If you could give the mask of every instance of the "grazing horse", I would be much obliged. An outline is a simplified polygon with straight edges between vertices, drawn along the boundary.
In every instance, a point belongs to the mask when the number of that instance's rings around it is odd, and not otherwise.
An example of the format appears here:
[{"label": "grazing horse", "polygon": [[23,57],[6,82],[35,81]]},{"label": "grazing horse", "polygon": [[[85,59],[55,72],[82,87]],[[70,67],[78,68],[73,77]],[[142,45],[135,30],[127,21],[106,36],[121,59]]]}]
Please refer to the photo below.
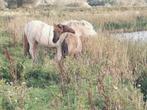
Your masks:
[{"label": "grazing horse", "polygon": [[62,56],[64,59],[67,55],[71,56],[76,57],[81,53],[82,49],[82,45],[80,37],[79,37],[74,34],[70,33],[65,33],[63,34],[59,37],[64,37],[64,39],[61,45],[62,52]]},{"label": "grazing horse", "polygon": [[63,69],[65,68],[64,65],[63,60],[60,59],[67,57],[65,56],[71,56],[77,58],[78,56],[82,51],[82,47],[81,38],[78,36],[72,33],[68,33],[70,32],[66,33],[63,33],[60,37],[60,39],[64,39],[61,41],[61,51],[60,51],[62,55],[60,58],[59,62],[57,63],[58,65],[59,71],[60,69],[60,74],[63,82],[64,79],[64,81],[69,82],[70,80],[65,70]]},{"label": "grazing horse", "polygon": [[65,38],[61,39],[60,40],[60,35],[65,32],[75,33],[75,31],[71,28],[65,25],[58,24],[58,25],[51,26],[41,21],[40,21],[34,20],[36,21],[32,21],[26,24],[24,31],[24,53],[25,55],[30,54],[33,60],[34,63],[36,57],[36,53],[37,45],[39,44],[50,47],[56,47],[57,49],[56,61],[57,60],[61,60],[59,59],[62,55],[61,54],[61,45],[60,47],[62,40]]},{"label": "grazing horse", "polygon": [[97,34],[92,25],[92,24],[85,20],[68,20],[70,21],[65,21],[60,24],[66,25],[70,27],[75,30],[76,35],[79,36],[87,37],[92,36],[96,36]]}]

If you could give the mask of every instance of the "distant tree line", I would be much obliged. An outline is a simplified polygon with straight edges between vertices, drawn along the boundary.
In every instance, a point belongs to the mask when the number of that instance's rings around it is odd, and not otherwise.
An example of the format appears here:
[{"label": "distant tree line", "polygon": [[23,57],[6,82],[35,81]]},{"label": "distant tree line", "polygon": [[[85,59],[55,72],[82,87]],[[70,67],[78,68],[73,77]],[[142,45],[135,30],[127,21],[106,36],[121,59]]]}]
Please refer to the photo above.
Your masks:
[{"label": "distant tree line", "polygon": [[22,7],[24,5],[22,4],[29,3],[27,4],[34,2],[36,0],[5,0],[7,3],[9,8],[14,6],[15,7]]},{"label": "distant tree line", "polygon": [[100,5],[111,4],[111,5],[117,0],[87,0],[89,4],[93,6]]}]

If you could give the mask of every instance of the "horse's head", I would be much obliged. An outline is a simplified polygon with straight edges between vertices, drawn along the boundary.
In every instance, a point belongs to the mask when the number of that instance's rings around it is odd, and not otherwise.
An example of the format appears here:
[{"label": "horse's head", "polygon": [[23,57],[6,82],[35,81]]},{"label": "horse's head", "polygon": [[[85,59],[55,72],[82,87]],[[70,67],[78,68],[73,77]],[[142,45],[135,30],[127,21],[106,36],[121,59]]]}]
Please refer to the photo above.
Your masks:
[{"label": "horse's head", "polygon": [[54,35],[53,42],[56,43],[59,39],[60,35],[65,32],[75,33],[75,31],[73,29],[66,25],[59,24],[55,25],[57,24],[54,24]]}]

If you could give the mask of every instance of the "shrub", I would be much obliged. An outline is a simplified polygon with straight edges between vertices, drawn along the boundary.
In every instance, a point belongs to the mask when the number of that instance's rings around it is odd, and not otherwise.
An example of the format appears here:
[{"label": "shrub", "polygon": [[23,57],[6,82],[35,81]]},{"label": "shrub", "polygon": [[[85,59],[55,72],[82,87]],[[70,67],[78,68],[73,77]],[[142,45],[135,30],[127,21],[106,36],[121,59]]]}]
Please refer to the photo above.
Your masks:
[{"label": "shrub", "polygon": [[55,72],[56,71],[49,71],[51,72],[45,71],[44,70],[40,68],[35,68],[37,69],[30,70],[29,72],[25,73],[25,79],[28,87],[37,87],[44,88],[52,84],[58,84],[59,78]]}]

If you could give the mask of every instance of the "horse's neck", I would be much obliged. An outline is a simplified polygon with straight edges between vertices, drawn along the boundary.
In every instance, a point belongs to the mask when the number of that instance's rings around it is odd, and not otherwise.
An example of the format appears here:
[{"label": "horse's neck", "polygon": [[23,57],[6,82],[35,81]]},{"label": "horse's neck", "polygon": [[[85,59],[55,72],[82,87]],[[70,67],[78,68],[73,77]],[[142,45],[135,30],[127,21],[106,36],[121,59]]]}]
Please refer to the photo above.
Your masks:
[{"label": "horse's neck", "polygon": [[[45,44],[46,45],[50,47],[54,47],[53,38],[54,34],[53,31],[54,29],[52,28],[54,27],[46,24],[39,30],[38,29],[39,33],[39,34],[41,41],[43,41]],[[39,40],[38,39],[38,41],[39,41]]]},{"label": "horse's neck", "polygon": [[56,47],[56,41],[55,43],[53,42],[54,36],[54,27],[52,25],[49,31],[48,42],[48,46],[51,47],[49,46],[53,47]]}]

